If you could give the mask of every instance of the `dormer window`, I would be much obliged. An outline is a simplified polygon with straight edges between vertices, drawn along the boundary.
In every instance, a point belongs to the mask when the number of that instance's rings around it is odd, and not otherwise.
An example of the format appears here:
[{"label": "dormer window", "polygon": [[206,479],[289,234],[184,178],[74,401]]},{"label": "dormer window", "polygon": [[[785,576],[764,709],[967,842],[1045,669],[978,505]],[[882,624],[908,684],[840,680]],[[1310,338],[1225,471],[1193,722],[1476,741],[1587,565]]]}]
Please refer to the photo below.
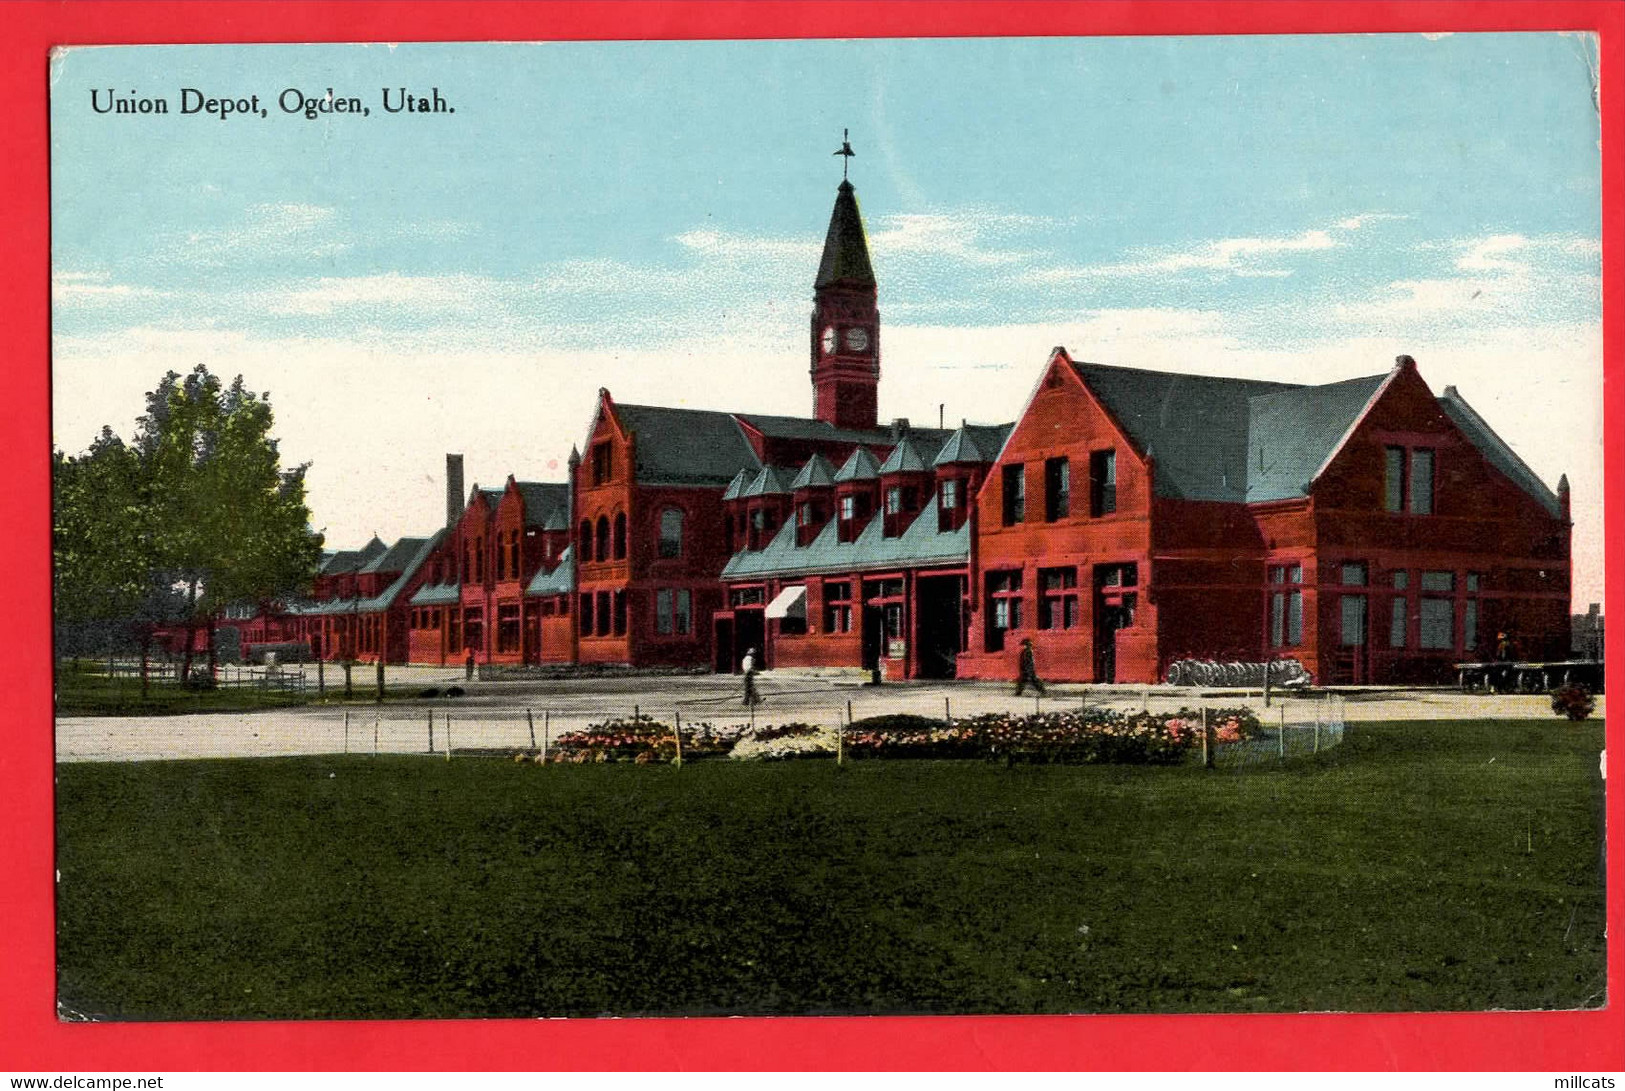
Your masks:
[{"label": "dormer window", "polygon": [[592,473],[594,485],[603,485],[611,479],[613,467],[612,445],[608,440],[594,445],[592,453]]}]

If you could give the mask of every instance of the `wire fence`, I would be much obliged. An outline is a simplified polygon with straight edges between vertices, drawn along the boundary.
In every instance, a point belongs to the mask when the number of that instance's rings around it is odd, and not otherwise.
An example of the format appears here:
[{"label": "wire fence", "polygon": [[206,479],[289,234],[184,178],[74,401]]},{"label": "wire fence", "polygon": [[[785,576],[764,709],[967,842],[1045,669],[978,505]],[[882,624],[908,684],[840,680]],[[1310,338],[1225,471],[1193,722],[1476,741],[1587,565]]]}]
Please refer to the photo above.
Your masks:
[{"label": "wire fence", "polygon": [[[780,711],[742,706],[737,699],[614,705],[574,709],[485,707],[478,705],[405,708],[394,706],[295,709],[270,718],[254,715],[213,717],[207,731],[178,718],[157,718],[141,731],[121,730],[108,746],[134,747],[136,752],[96,752],[95,740],[85,739],[76,758],[215,756],[227,754],[383,754],[451,757],[500,754],[545,755],[558,747],[561,737],[585,731],[609,721],[647,719],[682,733],[686,741],[704,735],[735,739],[765,728],[800,724],[816,728],[828,740],[857,722],[877,717],[907,715],[954,722],[994,710],[1016,714],[1101,710],[1175,715],[1202,711],[1168,697],[1139,701],[1038,698],[1032,706],[983,709],[985,701],[945,698],[935,708],[902,697],[868,696],[800,705]],[[1336,694],[1281,701],[1262,714],[1262,733],[1239,742],[1213,741],[1213,764],[1221,767],[1255,765],[1301,757],[1338,746],[1345,734],[1343,699]],[[1200,745],[1192,745],[1189,761],[1204,760]],[[1213,701],[1211,711],[1236,707]]]}]

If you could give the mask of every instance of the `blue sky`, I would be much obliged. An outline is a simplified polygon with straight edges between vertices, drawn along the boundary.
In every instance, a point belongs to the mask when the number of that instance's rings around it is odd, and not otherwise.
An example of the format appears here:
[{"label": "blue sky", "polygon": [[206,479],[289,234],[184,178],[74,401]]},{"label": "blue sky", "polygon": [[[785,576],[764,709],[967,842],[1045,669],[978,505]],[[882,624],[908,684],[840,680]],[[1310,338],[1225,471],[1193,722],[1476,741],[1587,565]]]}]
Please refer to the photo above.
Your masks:
[{"label": "blue sky", "polygon": [[[881,290],[884,415],[1009,420],[1019,409],[1049,345],[1104,362],[1313,381],[1379,372],[1410,351],[1435,389],[1453,382],[1550,484],[1566,471],[1576,486],[1578,597],[1600,593],[1600,185],[1590,39],[1557,34],[484,45],[78,48],[58,57],[52,71],[55,442],[78,450],[104,422],[126,433],[157,376],[201,361],[271,392],[287,457],[310,461],[313,514],[337,544],[434,526],[443,451],[465,450],[474,479],[557,478],[603,384],[621,400],[805,413],[807,319],[814,268],[841,164],[832,153],[847,127]],[[220,120],[178,114],[180,87],[259,98],[271,116]],[[362,98],[369,117],[283,115],[276,100],[284,88]],[[91,88],[169,99],[168,116],[100,115],[91,110]],[[385,115],[382,88],[440,89],[455,114]]]}]

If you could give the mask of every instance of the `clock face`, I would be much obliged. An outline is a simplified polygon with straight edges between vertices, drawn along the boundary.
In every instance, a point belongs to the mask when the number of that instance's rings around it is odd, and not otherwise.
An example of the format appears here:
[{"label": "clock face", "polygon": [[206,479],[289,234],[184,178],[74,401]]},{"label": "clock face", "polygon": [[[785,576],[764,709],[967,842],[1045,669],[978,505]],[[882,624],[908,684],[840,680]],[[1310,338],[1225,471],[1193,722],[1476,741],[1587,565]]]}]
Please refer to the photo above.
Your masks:
[{"label": "clock face", "polygon": [[851,351],[863,351],[868,347],[869,337],[866,329],[859,327],[855,327],[846,330],[846,347]]},{"label": "clock face", "polygon": [[837,336],[833,326],[824,328],[821,341],[823,351],[826,353],[833,352],[836,346]]}]

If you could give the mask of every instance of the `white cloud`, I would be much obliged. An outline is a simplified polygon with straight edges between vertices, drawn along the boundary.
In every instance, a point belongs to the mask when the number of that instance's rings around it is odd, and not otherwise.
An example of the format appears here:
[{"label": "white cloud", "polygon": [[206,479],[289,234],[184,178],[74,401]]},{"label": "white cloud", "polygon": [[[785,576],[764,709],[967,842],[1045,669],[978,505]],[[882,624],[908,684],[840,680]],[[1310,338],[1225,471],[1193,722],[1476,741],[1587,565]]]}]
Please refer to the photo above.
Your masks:
[{"label": "white cloud", "polygon": [[57,271],[52,276],[52,302],[59,305],[110,303],[161,297],[168,294],[152,288],[113,282],[108,274],[101,272]]},{"label": "white cloud", "polygon": [[1310,228],[1293,235],[1266,237],[1238,237],[1203,242],[1182,250],[1138,251],[1125,260],[1086,266],[1061,266],[1033,269],[1021,278],[1028,283],[1055,284],[1110,278],[1139,277],[1167,277],[1200,272],[1219,275],[1245,277],[1289,277],[1293,271],[1268,260],[1288,255],[1327,251],[1347,245],[1336,233],[1355,231],[1374,216],[1348,217],[1329,228]]},{"label": "white cloud", "polygon": [[158,248],[161,257],[173,262],[211,265],[241,262],[247,264],[264,258],[292,255],[314,258],[331,257],[351,250],[351,244],[335,235],[340,226],[336,211],[328,207],[297,203],[256,204],[246,208],[237,223],[226,227],[188,232],[169,239]]}]

